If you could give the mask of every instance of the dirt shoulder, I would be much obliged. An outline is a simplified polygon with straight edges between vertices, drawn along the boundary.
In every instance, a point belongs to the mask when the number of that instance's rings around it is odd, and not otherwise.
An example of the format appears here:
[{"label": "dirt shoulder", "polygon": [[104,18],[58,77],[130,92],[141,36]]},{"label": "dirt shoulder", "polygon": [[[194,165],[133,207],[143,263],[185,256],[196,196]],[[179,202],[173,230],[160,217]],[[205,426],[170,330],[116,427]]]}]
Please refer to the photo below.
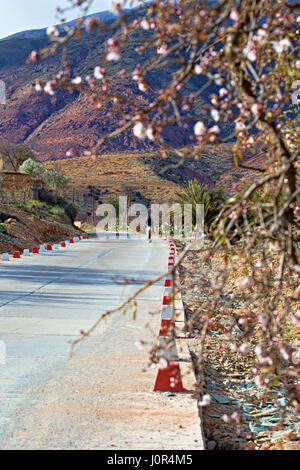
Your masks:
[{"label": "dirt shoulder", "polygon": [[[205,381],[203,393],[210,395],[211,401],[209,405],[203,407],[203,424],[207,449],[212,450],[279,450],[300,449],[299,420],[294,411],[294,407],[289,407],[287,398],[279,386],[272,387],[267,400],[263,400],[263,391],[256,386],[250,372],[255,365],[255,354],[244,355],[238,352],[229,352],[226,346],[228,329],[228,318],[217,311],[210,324],[209,331],[206,338],[202,360]],[[209,263],[200,252],[191,252],[183,262],[180,275],[183,302],[188,322],[196,314],[205,314],[205,308],[213,297],[212,280],[216,278],[222,266],[222,256],[215,256]],[[203,323],[201,319],[193,326],[193,330],[190,349],[196,364],[200,357],[201,343],[200,336]],[[276,404],[278,400],[285,406],[286,413],[283,423]],[[235,283],[243,273],[237,269],[232,278],[231,288],[235,290]],[[299,342],[299,330],[287,330],[290,338]],[[243,332],[237,321],[233,329],[237,339]],[[227,307],[233,293],[229,290],[226,294]],[[242,308],[242,305],[235,304],[232,308]],[[238,413],[239,417],[236,422],[234,413]],[[257,339],[253,333],[253,342]],[[224,416],[232,418],[228,421]]]},{"label": "dirt shoulder", "polygon": [[15,250],[24,250],[25,248],[32,249],[33,246],[45,243],[57,243],[66,238],[74,236],[80,232],[73,227],[69,218],[65,216],[62,217],[53,215],[44,210],[39,210],[33,211],[20,209],[7,205],[0,205],[0,252],[11,252]]}]

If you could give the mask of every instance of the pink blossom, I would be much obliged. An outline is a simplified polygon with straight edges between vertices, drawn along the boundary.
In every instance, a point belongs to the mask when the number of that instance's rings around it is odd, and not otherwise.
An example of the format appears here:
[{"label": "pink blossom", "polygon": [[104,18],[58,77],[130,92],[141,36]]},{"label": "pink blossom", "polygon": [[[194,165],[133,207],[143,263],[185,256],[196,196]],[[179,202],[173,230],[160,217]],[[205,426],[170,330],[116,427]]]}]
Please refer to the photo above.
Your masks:
[{"label": "pink blossom", "polygon": [[37,92],[41,92],[43,89],[43,88],[40,82],[38,81],[37,80],[35,87],[35,88]]},{"label": "pink blossom", "polygon": [[284,348],[280,348],[280,352],[284,360],[287,360],[285,361],[289,360],[289,355],[285,349]]},{"label": "pink blossom", "polygon": [[257,31],[257,35],[255,36],[255,40],[256,40],[262,44],[266,43],[267,33],[265,29],[260,29]]},{"label": "pink blossom", "polygon": [[223,80],[220,74],[215,74],[214,77],[214,82],[218,85],[220,86],[221,84],[222,86]]},{"label": "pink blossom", "polygon": [[203,71],[203,67],[202,67],[198,64],[196,64],[194,68],[194,72],[198,75],[200,75]]},{"label": "pink blossom", "polygon": [[262,323],[266,324],[268,322],[269,318],[267,313],[263,312],[258,316],[258,320]]},{"label": "pink blossom", "polygon": [[163,44],[158,48],[157,49],[157,54],[161,55],[165,55],[167,53],[168,47],[167,49],[167,44],[163,43],[165,44]]},{"label": "pink blossom", "polygon": [[211,287],[215,289],[220,289],[221,285],[220,284],[216,279],[213,279],[209,282],[211,283]]},{"label": "pink blossom", "polygon": [[29,61],[32,62],[36,62],[38,60],[39,56],[38,52],[35,50],[31,51],[31,52],[29,56]]},{"label": "pink blossom", "polygon": [[72,148],[70,149],[66,152],[66,156],[69,157],[73,157],[75,154],[75,150]]},{"label": "pink blossom", "polygon": [[141,28],[145,30],[149,30],[150,28],[150,23],[147,21],[149,20],[143,19],[140,24]]},{"label": "pink blossom", "polygon": [[231,419],[229,415],[228,414],[224,414],[223,416],[222,414],[222,419],[226,424],[227,422],[227,424],[231,422]]},{"label": "pink blossom", "polygon": [[140,91],[146,92],[147,90],[147,85],[146,87],[145,83],[141,82],[138,84],[138,89],[139,87]]},{"label": "pink blossom", "polygon": [[93,27],[99,25],[99,21],[98,18],[96,18],[90,17],[92,18],[87,18],[85,22],[85,31],[89,33],[92,29]]},{"label": "pink blossom", "polygon": [[262,349],[260,345],[256,345],[254,350],[256,355],[257,355],[257,356],[259,359],[262,355]]},{"label": "pink blossom", "polygon": [[243,288],[247,288],[251,286],[251,281],[249,277],[244,277],[240,282],[240,287]]},{"label": "pink blossom", "polygon": [[243,343],[240,347],[239,349],[242,354],[247,354],[249,352],[250,348],[250,347],[249,343]]},{"label": "pink blossom", "polygon": [[239,424],[241,420],[240,416],[237,412],[233,412],[235,413],[232,413],[231,417],[234,421],[235,420],[236,423]]},{"label": "pink blossom", "polygon": [[136,347],[140,350],[142,350],[144,345],[144,342],[142,340],[138,340],[134,343]]},{"label": "pink blossom", "polygon": [[254,115],[258,115],[259,114],[261,109],[262,109],[262,105],[261,104],[256,102],[257,103],[255,103],[251,106],[251,110]]},{"label": "pink blossom", "polygon": [[45,93],[49,94],[49,95],[53,96],[55,92],[54,91],[54,83],[52,81],[48,81],[45,86],[44,89]]},{"label": "pink blossom", "polygon": [[294,326],[299,327],[300,325],[300,310],[299,310],[294,314],[296,315],[291,315],[291,322]]},{"label": "pink blossom", "polygon": [[240,16],[238,10],[234,7],[233,7],[230,14],[230,18],[234,21],[237,22],[239,20]]},{"label": "pink blossom", "polygon": [[240,131],[244,129],[245,128],[245,124],[241,121],[237,121],[235,126],[236,128],[236,130]]},{"label": "pink blossom", "polygon": [[111,0],[111,3],[110,10],[113,14],[118,15],[121,11],[123,7],[123,1],[119,1]]},{"label": "pink blossom", "polygon": [[119,61],[121,57],[119,52],[117,51],[119,50],[111,50],[107,53],[106,58],[109,61]]},{"label": "pink blossom", "polygon": [[256,47],[254,42],[252,41],[250,41],[245,47],[243,51],[243,54],[252,62],[256,60]]},{"label": "pink blossom", "polygon": [[227,95],[228,93],[227,89],[225,88],[221,88],[219,91],[220,98],[221,97],[223,97]]},{"label": "pink blossom", "polygon": [[52,36],[56,37],[59,36],[59,31],[56,26],[51,26],[47,28],[46,32],[48,36]]},{"label": "pink blossom", "polygon": [[216,134],[220,133],[220,129],[219,126],[215,125],[213,126],[212,127],[208,129],[208,132],[215,134]]},{"label": "pink blossom", "polygon": [[257,387],[263,387],[264,383],[262,378],[261,376],[257,376],[254,381]]}]

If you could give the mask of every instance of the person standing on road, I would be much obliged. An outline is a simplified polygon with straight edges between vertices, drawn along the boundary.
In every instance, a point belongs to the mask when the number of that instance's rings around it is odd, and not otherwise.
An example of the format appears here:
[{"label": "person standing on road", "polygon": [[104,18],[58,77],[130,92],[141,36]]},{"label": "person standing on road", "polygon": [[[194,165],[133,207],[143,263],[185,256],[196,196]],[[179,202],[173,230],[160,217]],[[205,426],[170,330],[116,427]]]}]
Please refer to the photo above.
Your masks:
[{"label": "person standing on road", "polygon": [[149,216],[148,214],[148,220],[147,222],[146,233],[149,244],[150,243],[152,242],[151,236],[152,237],[151,219],[151,218],[150,214]]}]

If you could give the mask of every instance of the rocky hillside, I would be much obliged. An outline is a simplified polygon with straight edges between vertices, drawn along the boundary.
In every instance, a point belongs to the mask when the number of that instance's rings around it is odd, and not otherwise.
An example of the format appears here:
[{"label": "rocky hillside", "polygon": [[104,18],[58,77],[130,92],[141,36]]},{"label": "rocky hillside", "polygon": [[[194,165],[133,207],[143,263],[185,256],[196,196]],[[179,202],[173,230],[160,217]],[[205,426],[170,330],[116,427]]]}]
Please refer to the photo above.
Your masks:
[{"label": "rocky hillside", "polygon": [[45,243],[57,243],[67,238],[71,238],[80,232],[73,227],[70,220],[63,212],[41,203],[36,207],[28,207],[18,208],[0,204],[0,253],[18,250],[22,252],[25,248],[32,249],[34,245],[39,245]]},{"label": "rocky hillside", "polygon": [[[56,161],[66,158],[66,153],[71,147],[75,149],[75,158],[96,143],[101,136],[115,129],[118,116],[109,117],[110,105],[105,105],[97,110],[87,97],[75,92],[59,91],[53,96],[44,96],[35,92],[35,83],[37,79],[49,79],[60,70],[60,55],[48,58],[45,62],[25,65],[26,60],[31,50],[43,48],[48,42],[44,29],[20,33],[0,42],[0,78],[5,81],[7,88],[7,104],[1,106],[0,125],[0,142],[7,141],[16,143],[26,142],[34,149],[40,161]],[[85,189],[78,182],[79,163],[68,159],[62,169],[71,180],[83,198],[89,184],[99,183],[110,193],[118,194],[122,188],[129,185],[127,180],[131,176],[136,183],[137,192],[141,193],[144,199],[148,199],[148,191],[144,190],[141,178],[135,179],[127,163],[123,168],[124,158],[120,159],[115,155],[138,153],[142,159],[139,167],[146,177],[150,187],[160,187],[161,182],[167,188],[176,188],[186,180],[196,178],[210,186],[219,185],[228,189],[243,176],[244,172],[234,166],[230,144],[212,147],[203,153],[198,161],[188,160],[178,167],[172,158],[165,160],[151,158],[159,155],[151,145],[151,141],[140,141],[134,138],[131,130],[104,143],[100,150],[102,154],[97,164],[97,174],[89,174],[89,168],[84,179]],[[95,64],[101,64],[105,53],[104,45],[110,34],[105,31],[100,34],[93,33],[89,34],[83,33],[82,41],[74,40],[69,44],[69,57],[74,75],[80,74],[84,77],[92,73]],[[140,92],[135,81],[129,79],[116,79],[113,85],[117,88],[119,93],[142,105],[152,102],[157,94],[157,90],[150,90],[146,93]],[[113,64],[113,70],[117,71],[124,67],[133,70],[138,59],[136,49],[143,42],[146,32],[142,30],[130,37],[129,47],[122,54],[122,62]],[[175,127],[165,128],[165,140],[175,146],[180,147],[190,144],[190,132],[193,122],[187,129]],[[156,89],[162,88],[172,70],[165,69],[155,76]],[[195,116],[202,116],[201,100],[195,100],[194,107]],[[193,91],[201,85],[201,78],[197,77],[189,86],[189,91]],[[221,124],[223,135],[227,135],[231,129],[230,124]],[[119,174],[115,179],[110,177],[106,184],[107,174]],[[170,163],[171,169],[163,168]],[[128,178],[123,175],[128,174]]]},{"label": "rocky hillside", "polygon": [[[44,162],[44,168],[61,172],[67,176],[69,180],[68,184],[64,189],[64,197],[77,205],[79,212],[77,218],[84,221],[91,219],[94,198],[94,207],[110,198],[130,194],[131,202],[145,203],[148,207],[151,203],[159,203],[172,202],[176,197],[176,192],[181,190],[181,185],[188,181],[195,178],[211,188],[215,187],[224,191],[230,193],[234,184],[243,180],[243,176],[251,179],[257,175],[252,171],[234,167],[230,143],[217,147],[213,146],[205,148],[199,160],[187,159],[181,163],[176,156],[162,159],[158,152],[143,151],[133,152],[110,153],[100,156],[94,161],[87,157],[83,157]],[[254,159],[257,166],[263,163],[263,156],[249,158],[247,163],[251,164]]]},{"label": "rocky hillside", "polygon": [[[5,81],[7,89],[7,104],[1,107],[0,130],[0,141],[23,142],[29,143],[37,153],[40,160],[59,159],[64,158],[69,147],[74,147],[78,153],[97,141],[104,134],[116,128],[117,115],[112,118],[108,117],[109,105],[97,110],[89,100],[78,93],[60,92],[52,97],[39,95],[35,90],[36,79],[49,79],[60,70],[60,54],[49,58],[45,62],[25,65],[26,60],[32,49],[40,50],[48,41],[44,30],[33,30],[15,35],[0,42],[0,78]],[[104,31],[100,34],[83,32],[83,38],[79,41],[74,39],[69,46],[69,58],[74,76],[78,74],[84,77],[93,73],[94,65],[102,63],[105,51],[104,45],[111,33]],[[146,93],[139,91],[136,83],[131,78],[116,80],[113,86],[117,88],[119,93],[142,105],[154,101],[159,89],[163,87],[172,70],[164,69],[158,74],[154,72],[156,90],[150,90]],[[118,71],[125,67],[131,72],[139,60],[136,50],[144,41],[146,32],[142,30],[131,34],[129,45],[122,54],[122,60],[112,65],[112,71]],[[133,150],[144,150],[146,143],[133,139],[132,130],[104,144],[102,148],[103,153]],[[179,147],[190,143],[189,134],[193,123],[189,123],[189,129],[169,128],[165,134],[166,140]],[[201,83],[201,78],[194,79],[189,86],[189,92],[197,89]],[[195,101],[195,115],[199,117],[201,113],[201,99]],[[231,126],[223,124],[222,133],[227,135]],[[147,58],[151,57],[151,52],[147,52]]]}]

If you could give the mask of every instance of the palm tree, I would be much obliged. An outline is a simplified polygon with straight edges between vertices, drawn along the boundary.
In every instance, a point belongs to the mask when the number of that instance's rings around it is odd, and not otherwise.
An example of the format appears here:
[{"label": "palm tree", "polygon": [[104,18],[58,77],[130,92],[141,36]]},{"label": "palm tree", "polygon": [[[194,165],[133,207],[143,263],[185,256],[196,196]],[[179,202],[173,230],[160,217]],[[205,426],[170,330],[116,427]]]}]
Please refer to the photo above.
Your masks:
[{"label": "palm tree", "polygon": [[204,204],[204,227],[206,231],[216,216],[217,213],[214,201],[212,195],[205,184],[201,183],[196,179],[194,179],[183,185],[182,192],[175,192],[179,199],[179,200],[174,201],[182,205],[187,204],[192,204],[192,217],[193,225],[197,224],[196,223],[196,204]]}]

